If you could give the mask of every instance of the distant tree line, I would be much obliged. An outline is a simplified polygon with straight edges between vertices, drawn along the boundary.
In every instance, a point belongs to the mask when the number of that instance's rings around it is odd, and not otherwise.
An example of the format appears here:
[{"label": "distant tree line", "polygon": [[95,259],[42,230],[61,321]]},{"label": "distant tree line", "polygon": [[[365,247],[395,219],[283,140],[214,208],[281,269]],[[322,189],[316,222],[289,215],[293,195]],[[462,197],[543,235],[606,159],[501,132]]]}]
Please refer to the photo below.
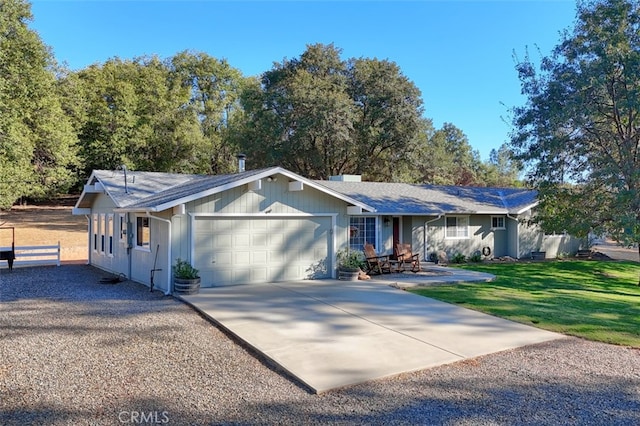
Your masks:
[{"label": "distant tree line", "polygon": [[448,122],[439,130],[424,115],[420,91],[392,61],[364,58],[341,59],[341,50],[332,45],[310,44],[300,57],[278,63],[259,77],[246,77],[228,63],[200,52],[183,51],[166,60],[153,56],[130,59],[114,58],[75,72],[58,66],[48,48],[28,25],[32,18],[30,4],[24,0],[0,0],[0,208],[9,208],[19,197],[46,198],[58,193],[77,190],[93,169],[113,169],[123,166],[135,170],[214,174],[234,172],[236,153],[247,152],[251,168],[279,165],[311,178],[326,178],[337,173],[362,174],[365,179],[464,185],[519,186],[520,167],[506,144],[492,151],[490,160],[483,163],[463,132]]}]

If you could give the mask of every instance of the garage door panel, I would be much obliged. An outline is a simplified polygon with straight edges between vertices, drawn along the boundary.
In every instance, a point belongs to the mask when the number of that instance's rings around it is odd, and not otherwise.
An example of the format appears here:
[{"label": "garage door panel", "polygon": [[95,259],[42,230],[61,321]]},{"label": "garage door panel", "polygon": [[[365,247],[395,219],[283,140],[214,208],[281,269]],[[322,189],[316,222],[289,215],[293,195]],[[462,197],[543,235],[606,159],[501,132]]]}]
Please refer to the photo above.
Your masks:
[{"label": "garage door panel", "polygon": [[233,278],[233,271],[229,269],[219,268],[215,272],[210,269],[204,272],[201,269],[201,282],[203,287],[209,287],[219,285],[227,285],[232,284]]},{"label": "garage door panel", "polygon": [[234,250],[233,255],[233,265],[238,266],[251,265],[251,251],[247,250]]},{"label": "garage door panel", "polygon": [[269,256],[269,261],[271,264],[275,264],[279,265],[285,262],[286,258],[285,253],[284,253],[280,251],[270,251]]},{"label": "garage door panel", "polygon": [[196,222],[201,223],[207,221],[212,222],[212,228],[214,232],[229,232],[230,229],[235,229],[236,225],[236,219],[215,220],[207,219],[199,220]]},{"label": "garage door panel", "polygon": [[250,281],[253,282],[268,282],[268,268],[264,267],[260,268],[251,269],[251,276]]},{"label": "garage door panel", "polygon": [[278,232],[283,230],[284,228],[284,221],[280,219],[272,219],[267,221],[267,228],[272,232]]},{"label": "garage door panel", "polygon": [[222,267],[226,265],[232,265],[234,261],[234,253],[230,251],[216,251],[211,254],[212,263],[216,264]]},{"label": "garage door panel", "polygon": [[265,247],[268,245],[269,241],[269,234],[265,233],[256,233],[252,235],[251,236],[251,245],[254,247]]},{"label": "garage door panel", "polygon": [[285,239],[283,234],[279,233],[273,233],[268,235],[268,245],[275,248],[280,247],[284,247],[284,243]]},{"label": "garage door panel", "polygon": [[269,252],[265,250],[261,251],[258,251],[254,250],[251,254],[251,261],[253,265],[260,264],[267,264],[269,260]]},{"label": "garage door panel", "polygon": [[292,265],[290,266],[285,267],[284,272],[285,270],[285,278],[286,280],[293,279],[298,276],[301,275],[301,268],[296,265]]},{"label": "garage door panel", "polygon": [[330,241],[331,217],[310,217],[308,218],[238,218],[234,219],[220,218],[196,218],[194,233],[194,257],[195,265],[201,272],[203,286],[214,286],[326,277],[331,275],[328,266]]},{"label": "garage door panel", "polygon": [[249,234],[235,234],[233,237],[233,246],[236,247],[250,247],[251,245],[251,235]]},{"label": "garage door panel", "polygon": [[209,244],[211,239],[211,233],[199,233],[201,232],[194,234],[194,241],[197,246],[205,246]]},{"label": "garage door panel", "polygon": [[265,231],[269,229],[269,225],[268,221],[262,220],[255,220],[251,222],[252,229],[255,231],[259,231],[261,230]]},{"label": "garage door panel", "polygon": [[233,243],[233,235],[224,233],[217,233],[215,234],[209,234],[208,237],[213,244],[215,239],[215,247],[217,248],[232,247]]}]

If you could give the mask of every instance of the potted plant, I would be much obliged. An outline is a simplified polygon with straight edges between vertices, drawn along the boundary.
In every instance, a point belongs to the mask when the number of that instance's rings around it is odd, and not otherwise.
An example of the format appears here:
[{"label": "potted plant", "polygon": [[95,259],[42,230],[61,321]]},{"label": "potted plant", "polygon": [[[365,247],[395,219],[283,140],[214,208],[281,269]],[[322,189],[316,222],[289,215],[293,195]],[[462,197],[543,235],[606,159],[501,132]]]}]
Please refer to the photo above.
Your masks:
[{"label": "potted plant", "polygon": [[178,258],[174,267],[174,291],[179,294],[184,294],[186,295],[198,293],[200,286],[201,280],[198,269],[194,268],[190,263],[185,260]]},{"label": "potted plant", "polygon": [[339,277],[337,277],[341,280],[357,281],[362,268],[364,264],[365,257],[363,252],[358,250],[340,250],[337,254]]}]

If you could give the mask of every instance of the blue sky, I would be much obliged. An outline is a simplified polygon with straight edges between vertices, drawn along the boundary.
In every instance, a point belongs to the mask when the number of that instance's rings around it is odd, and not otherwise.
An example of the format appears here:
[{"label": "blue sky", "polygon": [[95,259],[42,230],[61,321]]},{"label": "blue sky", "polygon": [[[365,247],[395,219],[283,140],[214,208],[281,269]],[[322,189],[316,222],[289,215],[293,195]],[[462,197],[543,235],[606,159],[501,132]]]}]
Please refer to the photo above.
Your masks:
[{"label": "blue sky", "polygon": [[343,59],[358,57],[388,59],[398,64],[402,71],[422,92],[426,117],[431,118],[438,129],[445,122],[453,123],[467,135],[470,143],[486,160],[492,148],[497,148],[509,138],[510,126],[504,122],[510,108],[524,103],[514,65],[513,52],[522,58],[528,48],[533,59],[538,57],[538,50],[545,55],[560,41],[560,31],[572,27],[575,17],[575,0],[432,1],[426,0],[402,1],[225,1],[203,0],[196,1],[64,0],[31,0],[34,19],[31,26],[52,49],[57,60],[76,70],[114,57],[127,58],[156,54],[164,59],[184,50],[201,51],[220,59],[225,58],[246,76],[257,75],[272,68],[272,63],[301,56],[308,44],[331,43],[343,50]]}]

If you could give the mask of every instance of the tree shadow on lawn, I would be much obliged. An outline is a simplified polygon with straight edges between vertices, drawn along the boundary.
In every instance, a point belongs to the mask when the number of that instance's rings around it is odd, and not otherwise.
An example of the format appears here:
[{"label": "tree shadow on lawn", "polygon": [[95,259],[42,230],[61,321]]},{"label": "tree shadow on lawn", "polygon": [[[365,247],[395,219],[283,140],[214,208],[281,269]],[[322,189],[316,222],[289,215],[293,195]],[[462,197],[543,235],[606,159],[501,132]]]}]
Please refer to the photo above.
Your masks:
[{"label": "tree shadow on lawn", "polygon": [[495,274],[498,278],[492,282],[479,285],[460,285],[453,287],[427,289],[417,292],[424,296],[437,298],[523,323],[562,333],[584,337],[588,334],[595,340],[640,346],[640,325],[636,322],[640,314],[640,306],[637,302],[640,295],[640,288],[634,284],[640,266],[631,262],[560,261],[556,262],[504,264],[484,266],[476,265],[465,267]]},{"label": "tree shadow on lawn", "polygon": [[618,293],[622,295],[640,295],[640,289],[637,285],[637,277],[640,272],[640,264],[625,261],[617,262],[582,261],[554,261],[552,262],[540,262],[487,265],[466,265],[464,269],[477,270],[494,274],[498,277],[494,282],[495,286],[514,287],[529,291],[551,288],[576,289],[598,291],[603,291],[613,294]]}]

